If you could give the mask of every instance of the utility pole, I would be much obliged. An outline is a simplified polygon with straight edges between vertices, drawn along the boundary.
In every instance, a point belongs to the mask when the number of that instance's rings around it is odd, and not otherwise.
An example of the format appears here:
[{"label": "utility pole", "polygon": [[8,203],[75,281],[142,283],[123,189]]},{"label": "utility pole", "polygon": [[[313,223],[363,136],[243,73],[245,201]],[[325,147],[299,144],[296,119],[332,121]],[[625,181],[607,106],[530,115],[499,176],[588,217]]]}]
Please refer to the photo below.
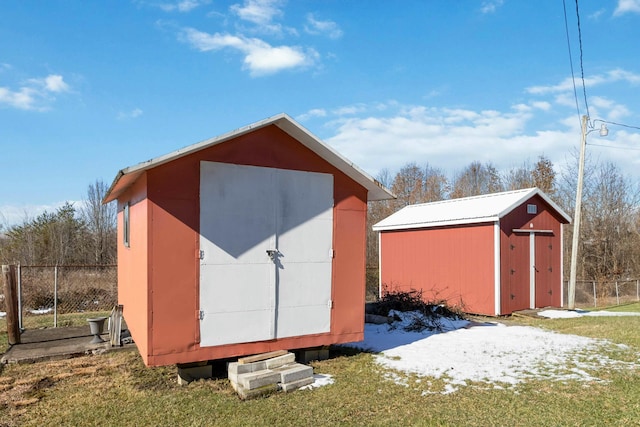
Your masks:
[{"label": "utility pole", "polygon": [[587,127],[589,117],[583,114],[581,125],[581,140],[579,164],[578,176],[576,192],[576,196],[573,231],[570,270],[570,276],[568,288],[568,308],[572,310],[575,309],[575,295],[576,285],[577,263],[577,254],[578,250],[580,229],[582,196],[586,145]]},{"label": "utility pole", "polygon": [[[581,142],[576,196],[572,242],[571,260],[570,271],[570,276],[568,290],[568,308],[572,310],[575,309],[575,295],[576,285],[577,263],[581,217],[582,194],[583,188],[586,141],[587,135],[596,129],[588,130],[589,124],[589,117],[583,114],[581,124]],[[609,132],[604,121],[597,119],[593,121],[598,121],[602,122],[600,130],[600,136],[603,137],[607,136]]]}]

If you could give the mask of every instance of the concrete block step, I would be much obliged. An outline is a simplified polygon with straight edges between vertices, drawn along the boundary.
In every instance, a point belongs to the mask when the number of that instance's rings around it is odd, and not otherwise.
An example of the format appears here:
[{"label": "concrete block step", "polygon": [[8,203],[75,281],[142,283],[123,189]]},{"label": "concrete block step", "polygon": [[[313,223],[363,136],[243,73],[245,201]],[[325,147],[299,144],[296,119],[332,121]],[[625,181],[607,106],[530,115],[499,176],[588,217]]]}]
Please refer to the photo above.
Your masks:
[{"label": "concrete block step", "polygon": [[288,383],[280,383],[279,387],[282,391],[287,392],[293,391],[305,386],[313,383],[315,379],[312,375],[311,377],[299,379],[300,380],[290,382]]},{"label": "concrete block step", "polygon": [[273,384],[277,384],[281,378],[281,373],[270,370],[263,370],[255,372],[243,374],[239,374],[237,383],[241,385],[248,390],[252,390],[266,385]]},{"label": "concrete block step", "polygon": [[269,359],[264,361],[267,369],[272,369],[276,368],[293,363],[295,363],[295,353],[289,353],[276,357]]},{"label": "concrete block step", "polygon": [[313,368],[310,366],[297,363],[287,365],[274,369],[274,371],[280,373],[280,383],[288,383],[311,377],[313,377]]},{"label": "concrete block step", "polygon": [[295,362],[295,354],[284,351],[278,351],[244,358],[236,362],[228,363],[228,377],[232,386],[242,399],[246,399],[263,395],[279,390],[289,392],[314,382],[312,367]]},{"label": "concrete block step", "polygon": [[278,384],[269,384],[250,390],[249,390],[239,385],[235,388],[240,398],[244,400],[257,397],[262,396],[276,392],[279,388]]}]

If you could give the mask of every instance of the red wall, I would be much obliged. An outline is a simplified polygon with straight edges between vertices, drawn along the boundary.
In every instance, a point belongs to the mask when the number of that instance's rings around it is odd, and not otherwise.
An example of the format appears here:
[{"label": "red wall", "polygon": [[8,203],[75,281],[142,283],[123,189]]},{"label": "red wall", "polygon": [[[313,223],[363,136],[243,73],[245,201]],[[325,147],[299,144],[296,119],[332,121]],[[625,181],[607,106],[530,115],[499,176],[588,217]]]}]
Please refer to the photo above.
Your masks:
[{"label": "red wall", "polygon": [[[118,267],[118,302],[124,306],[124,315],[127,325],[133,336],[135,336],[139,351],[143,358],[148,357],[150,336],[148,324],[151,312],[150,297],[146,285],[149,276],[148,247],[148,229],[149,204],[146,198],[146,191],[147,177],[144,173],[123,196],[124,202],[118,201],[117,235]],[[128,201],[130,205],[129,212],[130,222],[133,226],[130,232],[130,247],[124,247],[123,224],[123,211],[124,205]]]},{"label": "red wall", "polygon": [[381,282],[384,290],[422,290],[424,301],[439,301],[444,300],[453,305],[462,307],[466,312],[495,314],[494,245],[494,224],[480,224],[469,226],[458,226],[395,231],[382,231],[381,236]]},{"label": "red wall", "polygon": [[[495,304],[494,224],[469,225],[381,232],[381,282],[384,290],[422,290],[425,301],[446,300],[449,304],[461,306],[465,312],[490,315],[507,314],[531,307],[530,271],[530,232],[513,233],[514,229],[548,230],[552,232],[535,234],[535,307],[562,306],[562,250],[561,227],[565,220],[540,197],[536,195],[513,210],[500,220],[500,306],[497,314]],[[527,214],[527,204],[537,204],[537,214]]]},{"label": "red wall", "polygon": [[[540,197],[536,195],[513,210],[500,221],[501,234],[500,241],[502,262],[501,267],[501,314],[509,314],[515,311],[530,308],[530,240],[529,233],[514,233],[513,229],[540,230],[548,230],[552,233],[535,233],[536,295],[535,306],[539,308],[548,306],[561,307],[562,303],[562,241],[561,228],[565,220],[550,206]],[[527,204],[535,204],[537,208],[537,214],[527,214]]]},{"label": "red wall", "polygon": [[[142,310],[142,302],[128,299],[125,305],[125,318],[139,347],[148,347],[144,360],[147,365],[162,365],[210,360],[282,349],[294,349],[362,340],[364,324],[366,190],[277,127],[272,125],[154,168],[147,172],[148,222],[148,281],[132,284],[124,275],[123,287],[142,287],[147,290],[149,302],[147,333],[133,333],[144,328],[143,321],[137,316],[129,318],[127,312]],[[332,297],[334,302],[330,333],[260,342],[201,348],[198,343],[199,323],[197,316],[199,308],[199,199],[200,161],[209,161],[327,173],[334,175],[334,246]],[[131,223],[132,229],[143,225]],[[137,263],[134,268],[142,268],[142,263]]]}]

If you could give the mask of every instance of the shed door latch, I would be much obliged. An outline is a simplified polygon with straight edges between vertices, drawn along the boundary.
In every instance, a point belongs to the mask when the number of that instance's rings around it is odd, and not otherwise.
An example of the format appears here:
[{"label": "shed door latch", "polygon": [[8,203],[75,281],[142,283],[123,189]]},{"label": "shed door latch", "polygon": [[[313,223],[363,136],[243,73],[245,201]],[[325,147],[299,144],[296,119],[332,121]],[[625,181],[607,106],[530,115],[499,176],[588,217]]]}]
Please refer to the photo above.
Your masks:
[{"label": "shed door latch", "polygon": [[265,251],[269,257],[272,261],[275,261],[278,255],[279,254],[277,249],[269,249]]}]

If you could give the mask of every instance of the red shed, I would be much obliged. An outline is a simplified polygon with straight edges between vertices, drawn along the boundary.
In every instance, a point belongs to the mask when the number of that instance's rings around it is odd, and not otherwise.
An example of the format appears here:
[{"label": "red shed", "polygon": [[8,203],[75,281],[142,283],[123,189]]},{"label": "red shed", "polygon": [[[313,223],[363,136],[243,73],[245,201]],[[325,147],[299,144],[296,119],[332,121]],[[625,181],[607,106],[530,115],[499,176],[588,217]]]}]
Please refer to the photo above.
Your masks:
[{"label": "red shed", "polygon": [[365,246],[367,201],[392,198],[392,194],[372,178],[318,139],[284,113],[226,134],[122,170],[117,175],[104,201],[118,200],[118,300],[124,307],[124,317],[145,363],[151,366],[204,361],[284,349],[308,348],[363,339],[365,284]]},{"label": "red shed", "polygon": [[562,224],[570,223],[570,218],[550,198],[537,188],[521,190],[407,206],[376,224],[373,229],[379,231],[380,251],[380,287],[396,290],[422,290],[424,300],[445,300],[450,304],[459,306],[466,312],[489,315],[502,315],[525,309],[551,306],[560,308],[563,304],[563,251]]}]

